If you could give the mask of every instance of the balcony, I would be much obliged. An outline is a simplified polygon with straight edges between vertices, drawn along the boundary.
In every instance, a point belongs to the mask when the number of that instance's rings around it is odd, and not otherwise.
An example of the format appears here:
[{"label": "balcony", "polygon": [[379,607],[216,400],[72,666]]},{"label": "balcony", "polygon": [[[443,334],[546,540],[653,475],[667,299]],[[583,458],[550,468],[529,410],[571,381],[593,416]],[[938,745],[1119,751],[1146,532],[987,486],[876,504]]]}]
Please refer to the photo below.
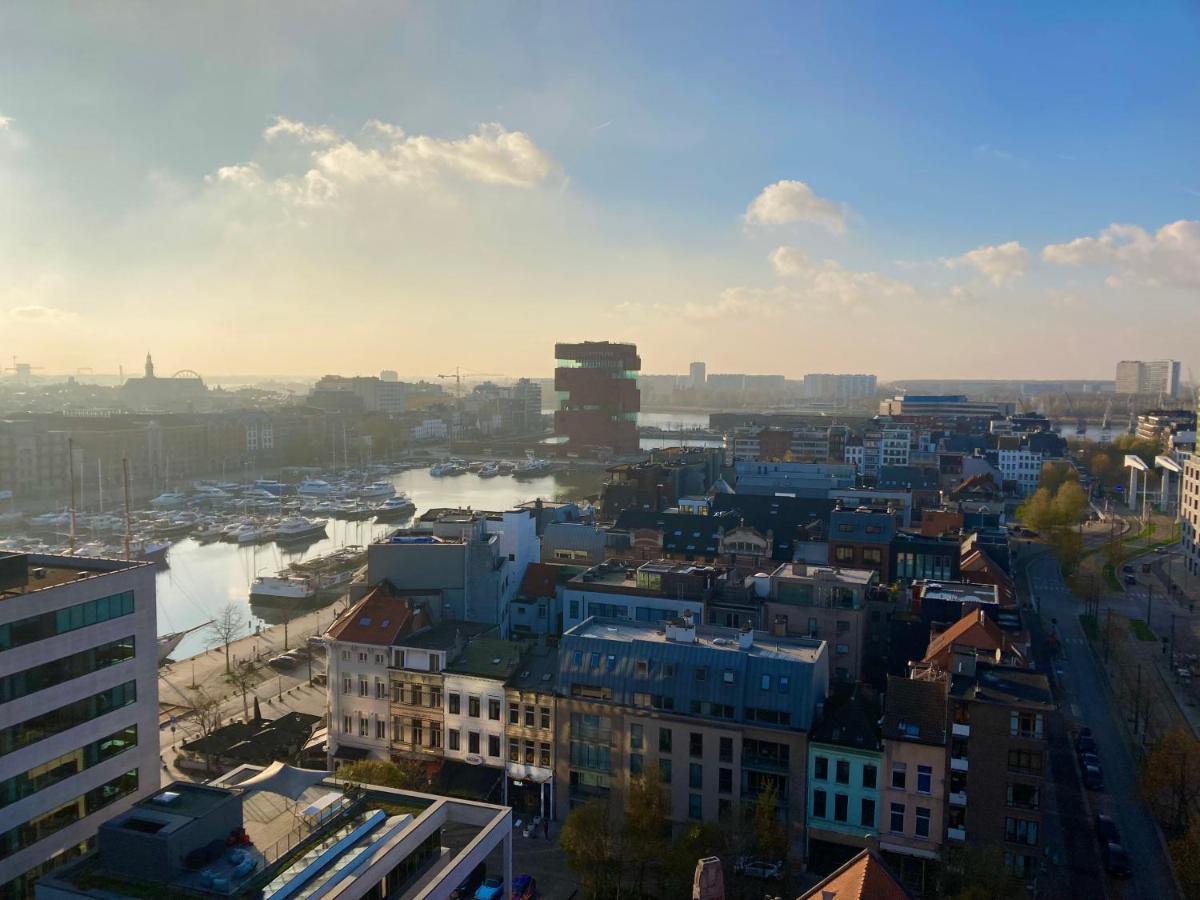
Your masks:
[{"label": "balcony", "polygon": [[950,767],[952,771],[963,772],[968,772],[968,759],[965,757],[952,757],[950,760]]},{"label": "balcony", "polygon": [[963,827],[947,827],[947,837],[949,840],[962,841],[966,841],[966,829]]},{"label": "balcony", "polygon": [[957,723],[952,723],[952,735],[955,737],[961,737],[965,738],[970,736],[970,728],[969,724]]},{"label": "balcony", "polygon": [[951,792],[949,795],[949,803],[953,806],[965,807],[967,803],[966,791],[960,791],[958,792]]}]

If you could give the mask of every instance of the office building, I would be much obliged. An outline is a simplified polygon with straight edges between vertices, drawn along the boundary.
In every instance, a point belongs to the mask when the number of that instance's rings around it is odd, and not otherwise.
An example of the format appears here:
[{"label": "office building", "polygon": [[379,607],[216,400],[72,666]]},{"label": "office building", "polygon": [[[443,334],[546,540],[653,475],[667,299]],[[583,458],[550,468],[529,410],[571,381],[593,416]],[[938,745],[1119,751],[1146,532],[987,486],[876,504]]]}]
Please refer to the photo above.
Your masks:
[{"label": "office building", "polygon": [[946,420],[976,418],[1004,418],[1016,412],[1016,403],[1009,401],[972,401],[965,395],[954,394],[938,395],[903,394],[880,402],[879,411],[880,416],[926,418],[934,418]]},{"label": "office building", "polygon": [[0,896],[30,896],[33,880],[92,848],[98,824],[159,787],[158,651],[154,570],[150,564],[55,556],[0,553],[0,801],[7,819],[0,835]]},{"label": "office building", "polygon": [[555,414],[555,433],[566,437],[568,449],[607,448],[616,453],[635,453],[638,449],[637,415],[640,409],[640,396],[636,379],[642,365],[635,345],[604,342],[585,342],[576,344],[556,343],[555,389],[561,399]]},{"label": "office building", "polygon": [[[373,376],[348,376],[325,375],[314,386],[309,399],[317,405],[328,405],[341,398],[346,399],[346,405],[337,408],[357,409],[366,412],[380,412],[390,414],[404,413],[411,384]],[[355,398],[351,402],[348,397]]]},{"label": "office building", "polygon": [[42,900],[120,900],[124,898],[216,896],[240,900],[267,897],[322,897],[349,900],[384,897],[446,898],[480,866],[506,886],[512,879],[512,811],[507,807],[373,785],[353,785],[331,779],[327,773],[276,763],[266,768],[245,765],[208,784],[175,782],[101,825],[96,852],[38,882],[37,895]]},{"label": "office building", "polygon": [[875,396],[877,385],[876,375],[858,374],[843,374],[811,373],[805,375],[803,381],[803,396],[807,399],[836,400],[844,403],[855,400],[870,399]]},{"label": "office building", "polygon": [[717,584],[718,571],[711,566],[680,563],[662,559],[640,563],[618,559],[613,559],[587,569],[569,580],[563,587],[564,629],[570,629],[595,616],[645,623],[654,625],[692,611],[702,617],[705,603],[712,596]]},{"label": "office building", "polygon": [[828,650],[825,642],[694,624],[692,616],[657,624],[594,617],[565,632],[559,644],[557,749],[554,763],[559,817],[578,804],[594,799],[607,802],[614,811],[621,810],[632,778],[650,766],[657,766],[670,797],[670,817],[679,824],[695,821],[735,822],[745,804],[753,804],[764,790],[775,790],[779,818],[786,828],[789,858],[803,858],[807,733],[829,686]]},{"label": "office building", "polygon": [[1150,361],[1128,360],[1119,362],[1116,368],[1115,391],[1120,394],[1160,394],[1172,397],[1178,396],[1180,375],[1180,362],[1176,360],[1163,359]]},{"label": "office building", "polygon": [[689,385],[691,389],[696,390],[703,389],[706,385],[706,364],[703,362],[692,362],[689,367]]}]

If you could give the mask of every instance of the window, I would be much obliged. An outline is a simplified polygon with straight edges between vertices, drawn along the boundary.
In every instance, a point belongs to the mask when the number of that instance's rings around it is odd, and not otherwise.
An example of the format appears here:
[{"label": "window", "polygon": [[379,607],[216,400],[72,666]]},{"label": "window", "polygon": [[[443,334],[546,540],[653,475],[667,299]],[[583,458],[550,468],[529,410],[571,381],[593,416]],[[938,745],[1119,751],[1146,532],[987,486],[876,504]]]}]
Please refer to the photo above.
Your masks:
[{"label": "window", "polygon": [[723,673],[723,682],[726,684],[734,684],[734,671],[731,669],[725,669]]},{"label": "window", "polygon": [[862,787],[873,789],[877,787],[877,767],[872,764],[864,764],[862,771]]},{"label": "window", "polygon": [[632,750],[639,750],[643,749],[643,725],[633,722],[630,726],[630,745]]},{"label": "window", "polygon": [[780,675],[777,680],[778,690],[781,693],[788,693],[790,688],[790,680],[788,676],[784,676]]},{"label": "window", "polygon": [[358,683],[358,689],[359,696],[365,697],[368,696],[368,683],[366,679],[360,676]]},{"label": "window", "polygon": [[733,754],[733,742],[731,737],[720,737],[719,742],[719,759],[723,762],[732,762]]},{"label": "window", "polygon": [[86,816],[91,815],[119,799],[137,791],[138,785],[138,771],[134,769],[106,782],[54,809],[0,834],[0,858],[4,858],[47,838]]},{"label": "window", "polygon": [[[578,600],[572,599],[569,604],[569,614],[571,619],[579,619],[580,615],[580,604]],[[578,665],[579,660],[576,660],[576,664]]]},{"label": "window", "polygon": [[0,679],[0,703],[17,699],[96,672],[134,657],[134,636],[129,636],[98,646],[94,647],[19,671]]},{"label": "window", "polygon": [[707,680],[707,667],[697,667],[694,671],[695,680],[702,682]]},{"label": "window", "polygon": [[689,732],[689,756],[700,759],[703,755],[703,733]]},{"label": "window", "polygon": [[691,763],[689,766],[689,788],[698,790],[703,788],[703,768],[701,764]]},{"label": "window", "polygon": [[651,697],[649,693],[641,692],[635,692],[633,696],[633,707],[644,709],[651,707]]},{"label": "window", "polygon": [[531,741],[524,741],[524,763],[531,766],[535,764],[535,744]]},{"label": "window", "polygon": [[814,778],[823,781],[828,780],[828,776],[829,758],[822,756],[814,756]]},{"label": "window", "polygon": [[1021,784],[1008,784],[1007,789],[1007,806],[1033,810],[1039,809],[1039,790],[1036,786]]},{"label": "window", "polygon": [[636,776],[641,774],[643,770],[643,755],[639,753],[631,753],[629,757],[629,768],[631,776]]},{"label": "window", "polygon": [[894,833],[903,833],[904,829],[905,809],[905,804],[892,802],[890,808],[890,823],[889,830]]},{"label": "window", "polygon": [[350,694],[353,690],[353,680],[351,676],[348,675],[343,677],[343,694]]},{"label": "window", "polygon": [[672,775],[672,767],[670,759],[659,759],[661,781],[665,784],[670,784]]},{"label": "window", "polygon": [[551,767],[551,745],[546,742],[539,742],[539,764],[543,767]]},{"label": "window", "polygon": [[531,705],[524,708],[524,726],[527,728],[535,728],[535,708]]},{"label": "window", "polygon": [[129,681],[98,693],[50,710],[0,730],[0,756],[7,754],[136,702],[136,681]]},{"label": "window", "polygon": [[441,748],[442,736],[441,729],[436,724],[431,722],[430,733],[430,742],[429,746],[432,748]]},{"label": "window", "polygon": [[670,728],[659,728],[659,753],[670,753],[672,750],[672,732]]},{"label": "window", "polygon": [[635,660],[635,675],[638,677],[647,677],[649,673],[649,663],[645,660]]},{"label": "window", "polygon": [[840,545],[835,547],[835,562],[842,564],[852,564],[854,561],[854,550],[852,546]]},{"label": "window", "polygon": [[351,715],[345,715],[343,718],[343,732],[347,734],[351,734],[353,730],[353,723]]},{"label": "window", "polygon": [[601,653],[592,653],[590,656],[590,667],[593,669],[597,669],[600,667]]},{"label": "window", "polygon": [[359,651],[357,655],[360,662],[366,662],[368,658],[368,654],[364,651]]},{"label": "window", "polygon": [[769,691],[771,686],[771,677],[768,673],[761,676],[760,683],[760,690]]},{"label": "window", "polygon": [[447,733],[447,749],[454,751],[458,751],[460,748],[460,731],[457,729],[449,729]]},{"label": "window", "polygon": [[448,710],[450,714],[456,715],[460,713],[460,696],[457,692],[447,694]]},{"label": "window", "polygon": [[906,790],[906,763],[893,763],[891,782],[892,789]]},{"label": "window", "polygon": [[863,563],[869,565],[879,565],[882,561],[882,550],[878,548],[864,548],[862,554]]},{"label": "window", "polygon": [[732,770],[728,768],[719,768],[718,773],[718,792],[727,794],[732,792]]},{"label": "window", "polygon": [[916,807],[915,814],[915,833],[917,837],[928,838],[930,833],[930,809],[923,807]]},{"label": "window", "polygon": [[349,650],[343,649],[341,652],[341,659],[346,661],[350,660],[351,655]]},{"label": "window", "polygon": [[508,723],[513,726],[516,726],[520,724],[520,708],[516,705],[512,705],[509,709]]},{"label": "window", "polygon": [[488,756],[494,758],[499,758],[501,754],[501,743],[499,735],[488,735]]},{"label": "window", "polygon": [[1005,840],[1010,842],[1033,846],[1038,843],[1038,822],[1008,817],[1006,821]]},{"label": "window", "polygon": [[1025,712],[1012,711],[1010,715],[1010,735],[1031,738],[1041,738],[1043,734],[1043,718],[1041,714]]},{"label": "window", "polygon": [[866,828],[875,828],[875,820],[876,804],[874,799],[868,798],[862,798],[860,804],[860,826]]},{"label": "window", "polygon": [[385,661],[384,659],[384,655],[380,653],[375,653],[375,664],[383,666]]},{"label": "window", "polygon": [[495,698],[488,698],[488,719],[494,721],[499,721],[501,716],[501,703],[499,699]]},{"label": "window", "polygon": [[545,730],[549,730],[551,727],[551,711],[549,707],[540,707],[540,727]]},{"label": "window", "polygon": [[808,635],[811,637],[816,637],[819,630],[818,619],[814,617],[810,617],[808,620]]},{"label": "window", "polygon": [[41,613],[0,626],[0,651],[8,650],[102,622],[132,614],[134,610],[134,592],[129,591],[100,598],[57,610]]},{"label": "window", "polygon": [[468,752],[472,754],[479,754],[480,748],[480,736],[479,732],[472,731],[468,733]]},{"label": "window", "polygon": [[399,742],[403,740],[403,732],[402,719],[398,716],[392,716],[392,741]]},{"label": "window", "polygon": [[1010,771],[1030,774],[1041,775],[1043,771],[1043,755],[1041,751],[1010,749],[1008,753],[1008,767]]},{"label": "window", "polygon": [[386,739],[386,722],[382,719],[377,719],[375,731],[376,731],[375,738],[381,740]]},{"label": "window", "polygon": [[813,816],[816,818],[826,818],[827,814],[827,795],[824,790],[818,789],[813,792]]},{"label": "window", "polygon": [[839,643],[835,645],[835,654],[841,656],[849,654],[849,646],[844,643]]},{"label": "window", "polygon": [[848,812],[848,795],[841,793],[836,793],[834,805],[834,819],[838,822],[847,822]]},{"label": "window", "polygon": [[836,760],[836,766],[835,779],[838,784],[848,785],[850,781],[850,768],[848,760]]},{"label": "window", "polygon": [[697,820],[702,819],[702,795],[698,794],[689,794],[688,813],[689,818]]},{"label": "window", "polygon": [[480,714],[480,697],[470,696],[468,698],[468,714],[470,717],[479,718]]},{"label": "window", "polygon": [[360,715],[359,722],[359,736],[364,737],[368,736],[369,721],[366,717]]},{"label": "window", "polygon": [[931,794],[932,767],[925,765],[918,765],[917,770],[917,793],[924,794]]},{"label": "window", "polygon": [[518,763],[521,761],[520,746],[520,742],[515,738],[510,738],[508,743],[509,745],[509,751],[508,760],[513,763]]}]

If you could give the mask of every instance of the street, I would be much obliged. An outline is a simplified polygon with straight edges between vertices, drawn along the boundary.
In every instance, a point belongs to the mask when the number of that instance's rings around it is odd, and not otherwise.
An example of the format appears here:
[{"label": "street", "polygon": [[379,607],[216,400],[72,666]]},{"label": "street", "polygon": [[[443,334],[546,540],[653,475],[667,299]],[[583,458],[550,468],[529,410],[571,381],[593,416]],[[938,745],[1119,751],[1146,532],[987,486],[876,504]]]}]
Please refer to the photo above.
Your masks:
[{"label": "street", "polygon": [[[1139,795],[1137,766],[1105,685],[1105,677],[1078,620],[1084,602],[1072,594],[1063,582],[1057,561],[1046,554],[1031,562],[1025,572],[1044,626],[1055,620],[1062,651],[1053,668],[1065,717],[1074,727],[1089,726],[1094,734],[1106,782],[1106,792],[1085,792],[1084,806],[1091,809],[1085,820],[1093,854],[1096,846],[1091,835],[1091,812],[1106,812],[1115,818],[1134,867],[1134,876],[1123,883],[1109,879],[1109,892],[1117,897],[1178,897],[1156,824]],[[1068,790],[1059,780],[1066,777],[1061,750],[1052,749],[1052,771],[1057,790]],[[1072,859],[1072,869],[1078,871],[1098,864],[1098,854],[1084,861]],[[1072,815],[1061,827],[1074,830],[1081,826],[1079,815]],[[1078,835],[1066,845],[1076,853],[1083,852]],[[1077,789],[1079,776],[1072,774]]]}]

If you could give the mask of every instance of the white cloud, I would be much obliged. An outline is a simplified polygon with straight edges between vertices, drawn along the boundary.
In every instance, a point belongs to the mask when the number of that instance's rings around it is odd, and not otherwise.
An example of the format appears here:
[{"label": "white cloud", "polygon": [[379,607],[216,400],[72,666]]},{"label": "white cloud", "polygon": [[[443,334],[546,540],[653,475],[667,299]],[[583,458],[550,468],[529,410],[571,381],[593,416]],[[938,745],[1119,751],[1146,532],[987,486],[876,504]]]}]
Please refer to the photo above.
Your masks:
[{"label": "white cloud", "polygon": [[338,134],[326,126],[313,126],[281,116],[277,116],[273,125],[264,130],[263,137],[268,141],[272,141],[278,138],[291,138],[305,144],[329,144],[337,142],[339,138]]},{"label": "white cloud", "polygon": [[960,256],[944,260],[945,265],[952,268],[970,267],[976,269],[991,280],[993,284],[999,286],[1012,279],[1023,276],[1031,255],[1016,240],[997,245],[983,245]]},{"label": "white cloud", "polygon": [[1107,280],[1111,286],[1132,282],[1150,286],[1200,286],[1200,220],[1180,220],[1164,225],[1152,234],[1137,225],[1113,224],[1104,229],[1096,237],[1081,237],[1063,244],[1051,244],[1042,249],[1042,258],[1047,262],[1071,266],[1091,266],[1116,270]]},{"label": "white cloud", "polygon": [[1053,290],[1047,294],[1048,301],[1050,305],[1058,308],[1069,309],[1078,309],[1088,305],[1088,299],[1079,294],[1071,291]]},{"label": "white cloud", "polygon": [[54,324],[68,322],[78,319],[77,313],[63,309],[36,304],[13,307],[8,310],[8,317],[17,322]]},{"label": "white cloud", "polygon": [[748,224],[772,225],[806,222],[820,225],[836,235],[844,232],[848,211],[845,205],[817,196],[805,182],[794,180],[781,180],[764,188],[748,206],[744,218]]},{"label": "white cloud", "polygon": [[0,129],[8,128],[11,125],[12,121],[11,117],[5,116],[0,113]]},{"label": "white cloud", "polygon": [[684,318],[696,321],[704,321],[734,317],[771,318],[795,305],[796,298],[785,288],[764,289],[736,287],[723,290],[717,300],[709,304],[685,303],[680,311]]},{"label": "white cloud", "polygon": [[812,261],[801,249],[782,245],[770,254],[770,261],[776,273],[792,282],[803,295],[817,302],[833,301],[845,306],[854,306],[866,301],[914,296],[916,291],[912,284],[890,278],[877,272],[846,270],[835,260]]}]

